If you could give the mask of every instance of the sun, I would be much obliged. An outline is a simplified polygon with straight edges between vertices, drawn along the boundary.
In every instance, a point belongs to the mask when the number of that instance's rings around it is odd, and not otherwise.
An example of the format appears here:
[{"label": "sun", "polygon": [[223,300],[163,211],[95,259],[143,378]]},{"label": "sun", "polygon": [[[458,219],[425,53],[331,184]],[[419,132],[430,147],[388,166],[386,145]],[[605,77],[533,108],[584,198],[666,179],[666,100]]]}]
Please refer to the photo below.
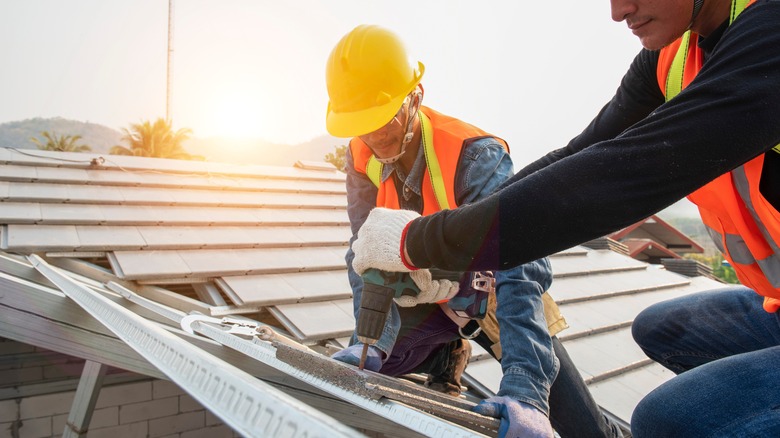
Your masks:
[{"label": "sun", "polygon": [[262,136],[264,121],[264,112],[259,100],[247,93],[233,92],[217,96],[213,109],[212,130],[215,135],[228,138],[256,138]]}]

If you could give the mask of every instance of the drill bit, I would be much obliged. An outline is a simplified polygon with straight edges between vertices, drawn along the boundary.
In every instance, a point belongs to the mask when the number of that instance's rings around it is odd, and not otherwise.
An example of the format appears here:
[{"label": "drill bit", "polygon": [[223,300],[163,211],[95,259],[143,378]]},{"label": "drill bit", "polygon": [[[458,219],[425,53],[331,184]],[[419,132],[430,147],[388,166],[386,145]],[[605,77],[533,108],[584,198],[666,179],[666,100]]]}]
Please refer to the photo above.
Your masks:
[{"label": "drill bit", "polygon": [[365,343],[364,342],[361,355],[359,363],[359,370],[364,370],[365,363],[367,356],[368,349],[369,345]]}]

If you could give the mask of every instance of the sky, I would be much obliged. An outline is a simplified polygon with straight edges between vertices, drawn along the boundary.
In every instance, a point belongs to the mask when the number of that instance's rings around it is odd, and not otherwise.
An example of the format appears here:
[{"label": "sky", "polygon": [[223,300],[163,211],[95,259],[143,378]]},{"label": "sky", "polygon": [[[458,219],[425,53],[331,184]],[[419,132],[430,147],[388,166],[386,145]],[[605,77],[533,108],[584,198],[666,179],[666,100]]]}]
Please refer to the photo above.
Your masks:
[{"label": "sky", "polygon": [[[277,143],[296,144],[326,134],[324,118],[327,102],[324,74],[327,57],[338,40],[358,24],[379,24],[396,32],[404,40],[411,57],[426,64],[424,104],[478,126],[508,141],[517,168],[564,144],[581,131],[611,97],[641,45],[624,24],[611,21],[608,0],[538,2],[511,0],[398,0],[394,1],[356,0],[178,0],[173,7],[173,51],[170,110],[174,128],[191,128],[195,137],[260,138]],[[0,0],[0,123],[38,117],[57,117],[102,124],[115,129],[166,115],[168,28],[168,2],[164,0]]]}]

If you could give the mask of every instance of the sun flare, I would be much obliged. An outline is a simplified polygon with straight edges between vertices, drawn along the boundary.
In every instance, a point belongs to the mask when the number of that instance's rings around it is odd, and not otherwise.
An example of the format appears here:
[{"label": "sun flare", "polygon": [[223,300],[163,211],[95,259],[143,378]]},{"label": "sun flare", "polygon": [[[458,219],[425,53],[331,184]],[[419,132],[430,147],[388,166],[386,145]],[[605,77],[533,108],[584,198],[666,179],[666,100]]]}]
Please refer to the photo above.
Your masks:
[{"label": "sun flare", "polygon": [[230,138],[245,138],[258,137],[262,136],[263,112],[259,101],[248,94],[236,93],[231,93],[219,96],[213,109],[213,125],[212,130],[215,135]]}]

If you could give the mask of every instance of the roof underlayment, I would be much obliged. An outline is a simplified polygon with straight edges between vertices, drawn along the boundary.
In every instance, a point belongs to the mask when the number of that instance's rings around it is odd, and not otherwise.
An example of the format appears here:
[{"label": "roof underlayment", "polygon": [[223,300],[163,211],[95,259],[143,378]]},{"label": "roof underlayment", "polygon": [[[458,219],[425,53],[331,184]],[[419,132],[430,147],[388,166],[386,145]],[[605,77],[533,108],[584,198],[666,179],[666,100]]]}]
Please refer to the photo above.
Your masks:
[{"label": "roof underlayment", "polygon": [[[0,148],[0,336],[142,374],[172,380],[241,434],[250,435],[271,423],[301,436],[312,429],[328,436],[356,434],[352,428],[397,436],[468,436],[492,433],[496,423],[468,412],[473,403],[497,390],[501,375],[500,365],[476,345],[467,371],[469,391],[458,400],[432,392],[410,379],[394,379],[362,372],[326,358],[342,346],[355,325],[344,257],[350,235],[343,174],[326,165],[309,163],[294,167],[272,167]],[[671,376],[670,372],[649,361],[631,339],[630,324],[637,313],[652,303],[720,285],[707,277],[686,277],[609,250],[578,246],[551,256],[555,277],[551,291],[571,327],[559,335],[600,406],[626,426],[637,401]]]}]

